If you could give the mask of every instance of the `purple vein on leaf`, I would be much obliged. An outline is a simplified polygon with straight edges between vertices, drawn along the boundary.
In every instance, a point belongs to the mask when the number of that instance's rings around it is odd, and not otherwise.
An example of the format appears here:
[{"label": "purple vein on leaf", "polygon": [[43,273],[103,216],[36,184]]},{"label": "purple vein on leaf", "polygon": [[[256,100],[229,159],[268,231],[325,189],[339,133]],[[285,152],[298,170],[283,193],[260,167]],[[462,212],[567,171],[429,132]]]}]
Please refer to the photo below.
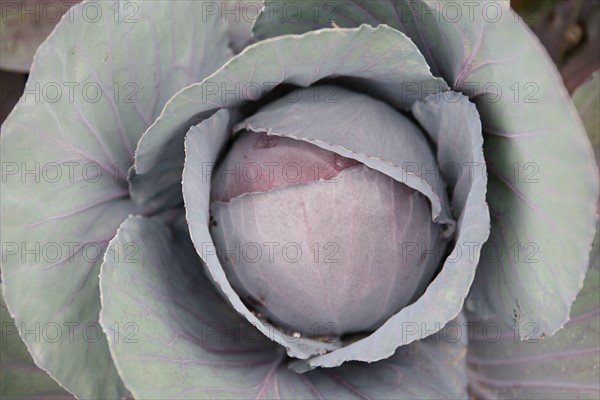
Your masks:
[{"label": "purple vein on leaf", "polygon": [[129,191],[121,191],[116,193],[106,196],[79,208],[66,212],[62,214],[51,216],[30,224],[26,225],[25,224],[25,228],[29,228],[40,225],[53,220],[71,217],[98,206],[107,203],[123,198],[125,198],[129,195]]}]

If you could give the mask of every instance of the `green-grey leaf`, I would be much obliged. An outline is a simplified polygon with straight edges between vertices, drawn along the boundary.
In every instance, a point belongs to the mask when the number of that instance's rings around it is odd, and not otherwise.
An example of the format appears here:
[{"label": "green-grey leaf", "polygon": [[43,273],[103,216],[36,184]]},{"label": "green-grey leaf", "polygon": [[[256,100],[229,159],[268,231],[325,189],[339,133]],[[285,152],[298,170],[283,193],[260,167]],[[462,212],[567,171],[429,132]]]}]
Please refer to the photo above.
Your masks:
[{"label": "green-grey leaf", "polygon": [[264,0],[265,5],[253,28],[256,39],[263,40],[283,35],[304,33],[315,30],[333,27],[350,28],[365,24],[376,26],[383,24],[388,25],[406,34],[419,48],[436,76],[443,76],[449,82],[453,82],[461,65],[465,51],[464,46],[469,49],[473,43],[468,35],[463,38],[468,41],[463,44],[461,34],[467,24],[474,24],[473,31],[478,30],[482,16],[489,20],[496,17],[495,11],[507,15],[509,0],[484,0],[474,3],[456,3],[446,4],[431,0],[386,0],[382,1],[360,0],[315,0],[300,2],[293,0]]},{"label": "green-grey leaf", "polygon": [[[318,1],[304,3],[266,0],[265,11],[255,25],[254,31],[259,40],[331,26],[331,20],[339,27],[353,27],[365,22],[375,25],[385,23],[407,34],[420,49],[434,72],[452,83],[452,88],[469,96],[476,104],[482,120],[485,137],[485,156],[489,170],[488,197],[492,219],[492,229],[489,244],[484,247],[482,261],[477,273],[471,303],[482,316],[498,315],[510,323],[536,323],[540,328],[536,335],[552,335],[567,321],[570,306],[582,284],[589,260],[588,247],[593,238],[594,228],[591,222],[598,196],[598,175],[585,133],[555,66],[532,33],[509,8],[509,1],[443,2],[428,0],[401,0],[379,1],[355,0],[342,2]],[[303,9],[293,21],[280,11],[292,3]],[[315,21],[315,10],[319,9],[320,13]]]},{"label": "green-grey leaf", "polygon": [[[211,76],[200,83],[189,86],[171,99],[156,122],[143,136],[136,151],[135,172],[140,176],[152,170],[155,180],[174,171],[162,162],[168,150],[168,144],[181,139],[190,127],[208,117],[221,107],[234,108],[251,101],[257,100],[269,92],[276,86],[283,83],[306,87],[325,77],[348,77],[352,84],[379,93],[379,97],[397,107],[407,109],[416,100],[425,98],[428,93],[447,90],[447,85],[440,79],[432,76],[422,56],[412,42],[401,33],[386,26],[375,28],[364,26],[356,29],[333,29],[297,36],[288,36],[262,42],[248,47]],[[169,157],[176,157],[182,164],[184,155],[182,149],[178,155],[169,152]],[[176,198],[171,201],[176,204],[182,197],[175,191],[171,191]],[[135,181],[133,186],[134,198],[136,187]]]},{"label": "green-grey leaf", "polygon": [[[6,307],[2,296],[0,296],[0,315],[1,331],[0,354],[0,397],[4,399],[50,398],[55,399],[74,399],[71,395],[58,385],[47,373],[36,366],[20,337],[17,328]],[[46,339],[54,340],[57,335],[63,333],[62,328],[53,325],[45,328]],[[41,325],[39,331],[33,329],[30,335],[38,335],[38,340],[43,340]]]},{"label": "green-grey leaf", "polygon": [[[467,362],[469,367],[469,382],[471,390],[476,398],[533,399],[597,399],[600,395],[600,346],[598,340],[600,333],[600,235],[597,234],[592,253],[592,261],[581,291],[578,295],[571,309],[570,321],[552,337],[519,342],[519,334],[514,326],[508,326],[500,321],[475,319],[470,322],[472,328]],[[529,336],[534,336],[540,326],[530,323],[520,327]]]},{"label": "green-grey leaf", "polygon": [[220,296],[204,273],[198,256],[188,236],[184,220],[170,228],[157,220],[131,216],[121,227],[111,244],[121,248],[131,244],[136,244],[136,259],[129,262],[112,252],[107,252],[100,279],[103,296],[101,322],[108,336],[111,350],[123,379],[136,398],[153,399],[175,398],[182,399],[214,398],[251,399],[354,399],[467,398],[464,357],[466,340],[450,335],[442,335],[404,347],[389,359],[373,364],[351,363],[337,369],[311,371],[305,374],[297,374],[287,368],[282,350],[241,318]]},{"label": "green-grey leaf", "polygon": [[[122,221],[130,214],[144,211],[130,201],[126,177],[137,141],[158,114],[169,97],[180,88],[213,72],[229,55],[225,30],[217,16],[199,25],[195,21],[201,10],[201,3],[195,1],[178,3],[121,1],[117,2],[85,2],[76,6],[39,48],[23,98],[2,126],[1,147],[3,186],[1,192],[3,259],[2,277],[6,304],[16,321],[37,365],[47,371],[69,391],[82,398],[117,398],[127,394],[111,359],[107,345],[97,321],[100,305],[97,277],[103,253]],[[25,333],[36,325],[59,324],[64,334],[54,343],[35,339]],[[93,11],[98,11],[99,20],[91,20]]]}]

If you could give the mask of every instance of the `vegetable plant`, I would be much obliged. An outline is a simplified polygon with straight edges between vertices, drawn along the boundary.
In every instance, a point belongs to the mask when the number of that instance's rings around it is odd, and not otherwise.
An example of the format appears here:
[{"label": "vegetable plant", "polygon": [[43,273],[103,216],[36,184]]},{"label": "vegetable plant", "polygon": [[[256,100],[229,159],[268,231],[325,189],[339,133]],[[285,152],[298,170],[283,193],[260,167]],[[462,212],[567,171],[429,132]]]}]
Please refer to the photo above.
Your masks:
[{"label": "vegetable plant", "polygon": [[72,7],[37,51],[22,99],[1,127],[2,178],[2,286],[5,305],[35,364],[76,398],[282,398],[596,398],[599,394],[598,252],[591,249],[597,224],[598,170],[586,131],[550,57],[506,1],[443,2],[426,0],[217,2],[213,1],[85,1]]}]

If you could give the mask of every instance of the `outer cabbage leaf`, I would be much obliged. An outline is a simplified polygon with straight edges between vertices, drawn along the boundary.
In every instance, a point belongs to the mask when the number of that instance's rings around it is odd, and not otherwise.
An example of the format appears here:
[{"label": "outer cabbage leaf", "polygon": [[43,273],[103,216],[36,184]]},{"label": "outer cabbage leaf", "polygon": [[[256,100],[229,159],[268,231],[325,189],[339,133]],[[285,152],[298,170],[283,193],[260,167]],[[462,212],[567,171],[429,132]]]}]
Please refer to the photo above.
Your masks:
[{"label": "outer cabbage leaf", "polygon": [[[159,220],[132,216],[122,225],[112,243],[135,243],[139,245],[138,259],[134,262],[123,262],[107,252],[100,279],[103,296],[101,322],[109,334],[110,347],[120,373],[128,387],[136,398],[153,399],[175,398],[182,399],[215,398],[248,399],[324,399],[389,398],[400,399],[423,398],[467,398],[464,362],[466,338],[450,334],[437,336],[402,348],[392,358],[372,364],[351,363],[334,370],[318,370],[299,375],[288,369],[282,348],[274,344],[239,316],[220,296],[201,268],[201,262],[188,236],[185,221],[178,221],[171,229]],[[132,333],[130,322],[135,320],[136,336],[127,338]]]},{"label": "outer cabbage leaf", "polygon": [[[470,388],[477,398],[530,399],[597,399],[600,395],[600,346],[598,340],[600,333],[600,235],[597,234],[592,252],[592,261],[582,289],[572,307],[569,322],[552,337],[518,342],[518,334],[513,327],[494,320],[471,320],[469,352],[467,356]],[[538,328],[533,324],[524,327],[529,333]]]},{"label": "outer cabbage leaf", "polygon": [[[386,26],[375,28],[364,26],[356,29],[324,30],[303,35],[277,38],[250,46],[201,83],[192,85],[181,91],[169,101],[161,115],[142,137],[136,151],[132,192],[135,199],[138,182],[144,181],[144,174],[167,185],[174,185],[176,173],[171,167],[176,161],[171,161],[165,166],[162,160],[168,155],[170,160],[177,160],[182,165],[184,157],[182,148],[177,155],[170,151],[170,143],[182,140],[189,127],[205,119],[221,108],[235,108],[259,99],[268,94],[273,88],[282,83],[306,87],[324,78],[345,77],[355,85],[369,88],[390,104],[407,110],[415,100],[422,99],[431,91],[436,92],[448,89],[442,79],[432,77],[422,56],[412,42],[401,33]],[[171,189],[173,204],[181,201],[181,194]],[[154,185],[155,194],[162,190],[163,185]]]},{"label": "outer cabbage leaf", "polygon": [[[39,48],[23,98],[2,126],[1,147],[3,186],[0,194],[2,219],[1,230],[3,248],[2,273],[5,301],[36,363],[72,393],[84,398],[116,398],[127,394],[112,361],[98,321],[100,303],[97,277],[104,252],[121,222],[131,213],[145,212],[130,201],[126,177],[137,141],[171,95],[185,85],[202,79],[228,58],[226,33],[216,16],[205,24],[196,24],[195,18],[202,8],[199,2],[179,2],[175,5],[162,2],[124,2],[94,2],[78,4]],[[56,342],[48,342],[26,332],[35,329],[37,323],[42,328],[57,323],[63,333]],[[90,23],[91,9],[98,10],[99,20]],[[125,257],[136,249],[112,249]],[[174,19],[179,23],[166,29]],[[195,41],[202,47],[190,46]]]},{"label": "outer cabbage leaf", "polygon": [[[74,399],[70,394],[63,389],[44,371],[38,368],[33,361],[26,347],[21,340],[16,327],[6,308],[3,298],[0,296],[0,317],[1,331],[0,354],[0,395],[3,399],[49,398],[60,400]],[[46,330],[47,337],[53,340],[60,331],[54,325]]]},{"label": "outer cabbage leaf", "polygon": [[[587,138],[555,66],[532,33],[509,8],[509,1],[450,2],[427,0],[399,0],[377,1],[355,0],[340,2],[320,1],[302,2],[266,0],[265,11],[255,24],[254,31],[259,40],[294,33],[300,33],[331,26],[332,21],[339,27],[352,27],[366,22],[374,25],[385,23],[407,34],[420,49],[434,72],[452,83],[453,89],[469,96],[475,103],[481,116],[485,138],[485,157],[489,167],[488,197],[492,218],[492,231],[479,268],[469,303],[484,317],[497,315],[507,322],[522,325],[532,322],[538,326],[535,337],[554,334],[568,319],[569,309],[582,284],[589,259],[589,248],[594,232],[592,218],[598,196],[598,178]],[[285,6],[302,10],[293,15],[284,12]]]}]

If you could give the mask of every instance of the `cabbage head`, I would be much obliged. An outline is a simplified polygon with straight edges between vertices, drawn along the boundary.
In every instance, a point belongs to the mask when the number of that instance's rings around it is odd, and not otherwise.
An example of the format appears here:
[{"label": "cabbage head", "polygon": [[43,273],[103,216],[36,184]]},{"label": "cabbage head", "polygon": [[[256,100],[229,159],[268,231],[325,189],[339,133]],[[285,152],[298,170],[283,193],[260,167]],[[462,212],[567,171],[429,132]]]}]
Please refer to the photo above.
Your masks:
[{"label": "cabbage head", "polygon": [[549,56],[506,1],[361,0],[345,1],[85,1],[70,9],[36,53],[23,97],[1,128],[2,295],[17,329],[36,365],[77,398],[242,399],[597,398],[599,369],[598,254],[590,255],[595,229],[599,177],[586,131]]}]

